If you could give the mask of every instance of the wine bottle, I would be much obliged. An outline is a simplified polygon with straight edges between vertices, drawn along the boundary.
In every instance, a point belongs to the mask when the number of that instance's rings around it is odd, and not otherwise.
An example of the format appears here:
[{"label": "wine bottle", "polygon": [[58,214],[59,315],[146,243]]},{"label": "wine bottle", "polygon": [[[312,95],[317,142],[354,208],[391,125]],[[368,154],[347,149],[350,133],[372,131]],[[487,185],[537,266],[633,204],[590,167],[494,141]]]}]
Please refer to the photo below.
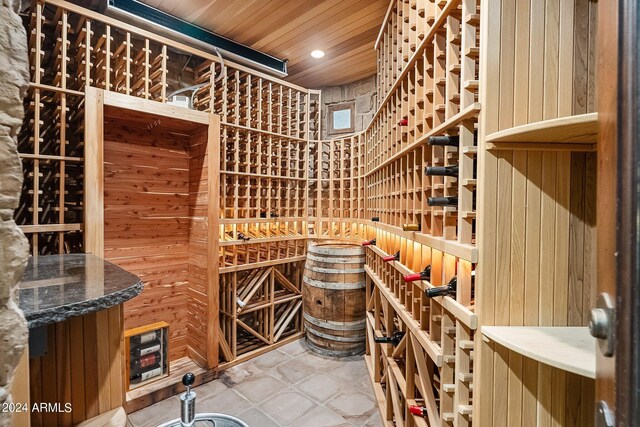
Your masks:
[{"label": "wine bottle", "polygon": [[130,376],[130,384],[136,384],[158,376],[162,375],[163,371],[162,367],[154,365],[151,369],[144,371],[136,373]]},{"label": "wine bottle", "polygon": [[362,245],[363,246],[376,246],[376,238],[373,239],[368,241],[363,242]]},{"label": "wine bottle", "polygon": [[380,220],[380,218],[376,216],[374,217],[372,217],[371,220],[373,222],[379,222]]},{"label": "wine bottle", "polygon": [[411,405],[409,408],[409,409],[412,414],[424,417],[428,416],[427,415],[427,408],[416,405]]},{"label": "wine bottle", "polygon": [[457,207],[458,205],[458,199],[457,195],[452,197],[428,197],[428,198],[427,202],[429,206],[443,206],[445,207],[450,206]]},{"label": "wine bottle", "polygon": [[[427,143],[432,146],[451,146],[458,147],[459,143],[459,135],[445,135],[443,136],[435,136],[429,137]],[[474,131],[474,142],[478,141],[477,140],[477,131]]]},{"label": "wine bottle", "polygon": [[407,275],[406,274],[403,278],[404,282],[411,282],[421,280],[430,280],[430,276],[431,266],[427,265],[424,270],[419,273],[415,273]]},{"label": "wine bottle", "polygon": [[161,328],[157,330],[148,332],[138,335],[132,336],[130,339],[130,346],[136,346],[150,342],[157,339],[160,339],[162,331]]},{"label": "wine bottle", "polygon": [[408,124],[408,118],[406,117],[402,119],[398,122],[399,127],[400,126],[407,126]]},{"label": "wine bottle", "polygon": [[400,258],[400,250],[393,255],[386,256],[382,258],[383,260],[383,261],[387,262],[398,261]]},{"label": "wine bottle", "polygon": [[451,146],[458,147],[459,143],[459,136],[457,135],[450,136],[433,136],[429,137],[427,143],[432,146]]},{"label": "wine bottle", "polygon": [[420,223],[416,223],[414,224],[402,224],[404,225],[402,227],[403,231],[420,231],[421,229],[421,225]]},{"label": "wine bottle", "polygon": [[400,342],[405,334],[405,332],[399,331],[395,331],[391,337],[374,337],[374,342],[377,343],[385,343],[385,344],[389,343],[393,345],[393,346],[397,346]]},{"label": "wine bottle", "polygon": [[238,232],[238,239],[241,240],[245,241],[249,241],[251,238],[245,235],[241,232]]},{"label": "wine bottle", "polygon": [[161,359],[161,355],[159,351],[154,353],[150,354],[133,359],[130,364],[130,369],[133,373],[133,371],[137,371],[144,368],[147,368],[153,365],[159,365]]},{"label": "wine bottle", "polygon": [[458,171],[459,169],[457,164],[452,166],[427,166],[425,169],[425,174],[428,176],[445,176],[458,177]]},{"label": "wine bottle", "polygon": [[430,288],[425,291],[427,297],[431,298],[440,296],[455,295],[457,288],[457,278],[454,276],[448,283],[447,285],[439,287]]},{"label": "wine bottle", "polygon": [[159,340],[154,340],[154,341],[134,347],[131,352],[135,357],[139,357],[154,353],[160,351],[161,345]]}]

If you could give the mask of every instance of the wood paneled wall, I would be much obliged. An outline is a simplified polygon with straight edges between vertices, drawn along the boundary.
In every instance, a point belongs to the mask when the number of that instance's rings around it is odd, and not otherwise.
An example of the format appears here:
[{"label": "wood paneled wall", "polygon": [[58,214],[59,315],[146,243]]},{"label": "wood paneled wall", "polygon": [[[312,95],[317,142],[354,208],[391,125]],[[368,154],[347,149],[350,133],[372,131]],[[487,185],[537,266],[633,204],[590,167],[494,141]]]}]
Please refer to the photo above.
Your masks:
[{"label": "wood paneled wall", "polygon": [[588,320],[590,304],[595,300],[595,159],[595,153],[515,152],[502,152],[496,157],[499,175],[496,184],[496,237],[487,235],[494,243],[494,251],[481,255],[485,277],[492,275],[495,280],[487,283],[486,292],[482,292],[483,325],[496,325],[585,326]]},{"label": "wood paneled wall", "polygon": [[[495,233],[482,238],[494,249],[480,251],[483,280],[478,292],[478,313],[482,325],[539,326],[586,326],[589,312],[595,301],[595,154],[559,152],[516,152],[504,151],[496,157],[497,174],[495,208]],[[499,345],[482,342],[479,375],[481,386],[475,402],[481,425],[503,426],[520,425],[520,419],[539,425],[545,425],[552,420],[558,425],[573,426],[591,426],[594,394],[594,380],[557,370],[523,357]],[[485,280],[488,275],[493,275],[493,281]]]},{"label": "wood paneled wall", "polygon": [[[217,330],[217,256],[218,228],[209,221],[218,213],[219,118],[210,115],[208,126],[200,122],[194,123],[170,119],[161,115],[141,114],[141,108],[134,113],[125,109],[109,109],[105,115],[104,138],[104,224],[105,258],[140,276],[145,284],[143,294],[125,304],[125,325],[126,329],[166,320],[170,325],[170,361],[188,356],[207,368],[216,366],[218,361]],[[121,101],[130,102],[131,98],[123,97]]]},{"label": "wood paneled wall", "polygon": [[586,0],[503,0],[483,3],[486,14],[482,14],[484,21],[481,44],[482,54],[488,55],[486,61],[482,61],[482,78],[489,86],[481,86],[481,95],[486,122],[482,130],[487,134],[515,126],[550,119],[595,111],[596,98],[595,87],[595,55],[597,3]]},{"label": "wood paneled wall", "polygon": [[[123,306],[119,305],[109,309],[71,319],[47,326],[48,340],[48,353],[42,357],[30,359],[30,399],[32,404],[38,402],[59,404],[61,412],[31,412],[31,425],[48,427],[69,426],[124,405],[123,373],[124,363],[122,356],[124,339],[123,334]],[[72,409],[71,413],[64,412],[65,403],[71,403]]]},{"label": "wood paneled wall", "polygon": [[105,258],[140,277],[146,285],[141,295],[125,303],[125,329],[133,328],[164,320],[170,324],[170,343],[169,348],[171,361],[187,355],[187,326],[188,322],[187,291],[189,276],[189,155],[190,139],[172,134],[171,130],[159,126],[150,131],[139,121],[128,122],[121,117],[115,118],[106,116],[104,130],[104,160],[105,180],[104,184]]},{"label": "wood paneled wall", "polygon": [[[481,325],[584,326],[595,297],[596,153],[572,153],[559,148],[554,151],[487,151],[483,143],[486,135],[526,123],[592,112],[595,108],[595,23],[597,4],[586,0],[504,0],[482,2],[482,39],[481,98],[482,105],[479,142],[479,249],[477,308]],[[480,333],[475,340],[480,347],[475,378],[477,391],[474,395],[474,422],[481,426],[548,425],[593,426],[594,381],[532,361],[499,345],[483,341]]]}]

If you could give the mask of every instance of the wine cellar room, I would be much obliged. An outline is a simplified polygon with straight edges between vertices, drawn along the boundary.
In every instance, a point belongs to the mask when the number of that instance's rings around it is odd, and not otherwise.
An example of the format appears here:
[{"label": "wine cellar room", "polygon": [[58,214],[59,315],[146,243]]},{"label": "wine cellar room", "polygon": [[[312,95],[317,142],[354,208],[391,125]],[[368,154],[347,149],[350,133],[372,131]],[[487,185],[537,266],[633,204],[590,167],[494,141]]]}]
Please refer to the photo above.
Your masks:
[{"label": "wine cellar room", "polygon": [[639,9],[632,0],[84,0],[2,0],[0,4],[0,330],[4,369],[0,378],[1,426],[222,427],[400,427],[637,426],[640,418],[640,254],[638,189],[640,117]]}]

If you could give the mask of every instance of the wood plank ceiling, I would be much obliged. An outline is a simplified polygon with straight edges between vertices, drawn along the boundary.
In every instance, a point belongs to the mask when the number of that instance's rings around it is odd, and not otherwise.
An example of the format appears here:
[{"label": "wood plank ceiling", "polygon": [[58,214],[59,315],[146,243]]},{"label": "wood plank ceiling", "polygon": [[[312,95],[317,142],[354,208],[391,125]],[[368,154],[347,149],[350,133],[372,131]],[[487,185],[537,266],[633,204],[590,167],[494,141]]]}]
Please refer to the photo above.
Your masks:
[{"label": "wood plank ceiling", "polygon": [[[351,82],[374,74],[376,70],[376,58],[373,46],[389,4],[387,0],[169,0],[142,0],[142,2],[182,19],[279,58],[288,59],[289,76],[285,79],[311,89]],[[327,55],[321,59],[313,59],[309,53],[315,49],[323,50]]]}]

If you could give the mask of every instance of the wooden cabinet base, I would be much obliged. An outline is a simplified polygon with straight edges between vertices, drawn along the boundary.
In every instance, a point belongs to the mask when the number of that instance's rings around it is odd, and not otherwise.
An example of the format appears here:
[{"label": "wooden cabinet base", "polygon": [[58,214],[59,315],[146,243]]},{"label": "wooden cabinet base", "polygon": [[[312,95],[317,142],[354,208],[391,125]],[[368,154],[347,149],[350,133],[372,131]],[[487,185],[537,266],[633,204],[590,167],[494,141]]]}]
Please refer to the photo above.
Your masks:
[{"label": "wooden cabinet base", "polygon": [[[16,369],[11,391],[12,395],[12,401],[15,403],[25,404],[30,408],[29,387],[29,350],[28,346],[25,346],[24,352]],[[11,425],[26,427],[30,427],[30,419],[29,412],[13,412],[11,419]]]},{"label": "wooden cabinet base", "polygon": [[[63,409],[59,412],[31,412],[31,425],[53,427],[74,425],[123,406],[124,401],[123,374],[123,313],[122,304],[108,309],[48,325],[48,352],[41,357],[29,359],[29,383],[31,404],[51,404]],[[71,411],[64,411],[66,404],[71,404]]]}]

